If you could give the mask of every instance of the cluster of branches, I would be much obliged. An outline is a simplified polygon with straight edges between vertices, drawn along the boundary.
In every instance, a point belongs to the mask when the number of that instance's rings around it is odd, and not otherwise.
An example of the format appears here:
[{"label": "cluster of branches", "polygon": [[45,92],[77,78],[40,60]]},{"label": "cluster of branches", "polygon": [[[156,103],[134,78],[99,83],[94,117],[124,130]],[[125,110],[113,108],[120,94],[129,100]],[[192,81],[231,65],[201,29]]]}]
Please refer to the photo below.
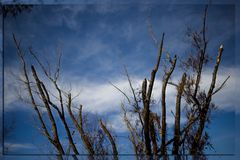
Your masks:
[{"label": "cluster of branches", "polygon": [[[170,65],[163,74],[161,93],[161,103],[160,107],[161,113],[153,112],[153,100],[152,96],[153,88],[159,68],[162,55],[164,53],[163,49],[164,35],[163,33],[160,44],[156,63],[151,72],[150,80],[148,82],[145,77],[142,83],[142,88],[137,93],[133,86],[129,75],[126,69],[126,73],[131,90],[132,96],[130,97],[119,88],[115,87],[123,93],[130,105],[130,109],[128,111],[123,103],[122,105],[124,116],[124,120],[130,134],[130,140],[135,151],[136,159],[146,159],[145,154],[149,160],[150,158],[159,159],[159,158],[168,159],[168,154],[176,155],[175,159],[184,159],[185,157],[179,155],[184,155],[188,154],[195,155],[194,157],[204,159],[204,152],[207,147],[213,148],[208,134],[205,128],[210,121],[211,113],[215,108],[215,106],[212,102],[212,96],[221,90],[229,78],[229,77],[218,87],[216,87],[216,83],[217,75],[223,52],[223,45],[220,45],[214,67],[213,69],[211,82],[208,91],[202,90],[200,84],[202,77],[202,70],[209,60],[207,49],[208,42],[206,38],[206,29],[207,5],[204,14],[202,29],[198,32],[189,31],[188,36],[190,36],[192,41],[192,45],[196,52],[196,54],[192,55],[185,60],[181,61],[181,65],[185,71],[178,83],[171,82],[170,80],[178,59],[176,55],[172,58],[166,51],[166,56]],[[169,84],[176,87],[175,109],[174,120],[175,118],[173,137],[167,137],[168,133],[172,132],[168,130],[166,120],[166,110],[169,107],[166,102],[166,90]],[[180,119],[184,116],[183,114],[184,108],[187,121],[183,123]],[[152,31],[152,27],[150,34],[155,42],[157,41]],[[138,118],[131,121],[129,114],[133,116]],[[182,105],[185,101],[185,105],[183,108]]]},{"label": "cluster of branches", "polygon": [[32,9],[33,5],[27,5],[19,4],[11,5],[7,4],[9,5],[4,4],[6,5],[1,5],[0,11],[0,15],[3,15],[3,18],[5,18],[9,15],[15,17],[25,11],[30,12]]},{"label": "cluster of branches", "polygon": [[[206,147],[211,146],[208,133],[205,128],[210,121],[211,113],[216,106],[212,102],[212,96],[221,90],[229,77],[217,88],[216,83],[217,75],[223,52],[223,45],[220,45],[212,73],[212,78],[207,92],[201,88],[202,71],[209,59],[207,52],[208,42],[206,38],[206,28],[207,6],[204,13],[203,26],[199,32],[188,32],[192,40],[192,45],[196,52],[196,54],[190,56],[186,61],[182,61],[181,64],[185,70],[178,83],[170,82],[173,73],[176,69],[177,62],[179,58],[175,55],[173,58],[163,50],[164,42],[164,33],[162,36],[155,65],[151,72],[149,81],[145,78],[142,83],[141,89],[135,90],[126,68],[125,70],[133,98],[131,98],[119,88],[113,84],[112,85],[122,93],[128,101],[128,108],[122,102],[123,118],[125,123],[129,131],[129,139],[133,146],[136,157],[136,159],[160,159],[158,158],[168,159],[169,154],[177,155],[175,159],[184,159],[181,155],[189,154],[196,155],[203,155]],[[29,102],[35,111],[41,125],[41,132],[55,148],[59,155],[65,155],[69,153],[74,153],[73,157],[77,159],[74,155],[80,154],[74,138],[75,131],[77,131],[90,159],[94,159],[94,155],[98,155],[98,159],[102,155],[107,155],[111,154],[115,160],[118,159],[118,151],[115,139],[102,120],[99,120],[99,125],[90,131],[87,125],[82,112],[83,106],[73,107],[73,98],[70,91],[65,91],[59,86],[58,82],[60,71],[60,63],[61,55],[60,53],[55,70],[52,75],[50,71],[40,60],[31,48],[29,48],[29,53],[37,63],[40,69],[49,82],[54,87],[55,93],[47,88],[48,83],[40,78],[39,74],[34,65],[32,64],[28,73],[28,64],[26,63],[25,56],[21,48],[20,43],[13,34],[13,37],[21,63],[23,75],[22,81],[26,87],[30,100]],[[166,54],[168,66],[163,75],[161,93],[161,103],[160,107],[161,113],[157,113],[152,109],[154,102],[152,96],[154,86],[162,57],[165,52]],[[166,118],[166,112],[169,107],[166,101],[166,90],[169,85],[175,86],[177,94],[175,98],[174,129],[172,138],[166,135],[171,132],[167,127]],[[63,147],[59,134],[59,128],[55,118],[59,118],[64,127],[67,137],[69,145],[67,149]],[[43,117],[42,110],[46,111],[48,120],[50,127],[47,126],[47,122]],[[66,119],[66,113],[70,118],[74,129],[71,129],[70,124]],[[186,122],[180,122],[185,113]],[[111,149],[106,145],[106,141],[111,143]],[[129,115],[136,117],[134,120],[130,119]],[[181,106],[185,101],[185,107]],[[76,109],[79,113],[75,114]]]},{"label": "cluster of branches", "polygon": [[[100,124],[90,129],[88,122],[87,117],[82,114],[83,107],[81,104],[77,108],[73,103],[73,98],[71,92],[63,90],[58,83],[60,72],[60,66],[61,52],[59,52],[56,67],[54,73],[52,73],[50,68],[43,64],[31,47],[29,48],[28,52],[37,63],[38,67],[33,66],[29,67],[25,58],[26,54],[24,54],[21,48],[20,43],[13,34],[14,42],[16,46],[17,50],[17,54],[21,62],[23,74],[20,79],[23,83],[27,91],[29,99],[25,99],[27,98],[22,96],[20,98],[26,103],[31,104],[41,125],[41,132],[48,140],[54,147],[59,155],[59,158],[62,159],[62,155],[71,155],[73,152],[73,156],[76,160],[78,158],[74,155],[80,155],[78,144],[79,146],[79,142],[74,137],[74,133],[78,132],[81,142],[84,146],[90,159],[94,159],[94,155],[102,155],[97,157],[99,159],[103,159],[104,155],[112,155],[114,158],[116,160],[118,159],[118,153],[114,138],[106,126],[106,125],[100,118],[98,121]],[[62,139],[59,138],[59,132],[60,124],[58,124],[56,119],[60,119],[60,123],[64,126],[64,128],[68,141],[68,146],[67,148],[63,146]],[[43,72],[44,80],[41,79],[38,72],[36,68]],[[112,147],[112,151],[110,151],[106,141],[109,141]],[[43,112],[47,114],[47,119],[43,117]],[[67,117],[70,117],[71,122],[67,122]],[[54,89],[50,89],[52,85]],[[72,123],[74,127],[70,127]],[[50,127],[47,126],[50,122]]]}]

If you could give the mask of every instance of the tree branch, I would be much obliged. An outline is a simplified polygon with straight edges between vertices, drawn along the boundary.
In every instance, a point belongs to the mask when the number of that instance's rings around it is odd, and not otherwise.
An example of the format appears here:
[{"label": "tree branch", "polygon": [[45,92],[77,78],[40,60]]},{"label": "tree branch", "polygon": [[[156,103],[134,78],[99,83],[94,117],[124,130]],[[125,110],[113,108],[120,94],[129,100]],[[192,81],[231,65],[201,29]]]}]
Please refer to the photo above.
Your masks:
[{"label": "tree branch", "polygon": [[175,56],[173,61],[171,65],[172,65],[169,70],[165,73],[163,81],[162,90],[162,129],[161,127],[162,131],[161,130],[162,135],[161,150],[161,154],[164,155],[166,154],[166,88],[171,75],[173,72],[174,71],[177,59],[177,57]]},{"label": "tree branch", "polygon": [[102,129],[108,137],[109,140],[112,146],[113,156],[114,156],[114,160],[118,160],[118,153],[114,138],[113,138],[111,134],[104,124],[103,123],[101,119],[100,121],[100,125]]}]

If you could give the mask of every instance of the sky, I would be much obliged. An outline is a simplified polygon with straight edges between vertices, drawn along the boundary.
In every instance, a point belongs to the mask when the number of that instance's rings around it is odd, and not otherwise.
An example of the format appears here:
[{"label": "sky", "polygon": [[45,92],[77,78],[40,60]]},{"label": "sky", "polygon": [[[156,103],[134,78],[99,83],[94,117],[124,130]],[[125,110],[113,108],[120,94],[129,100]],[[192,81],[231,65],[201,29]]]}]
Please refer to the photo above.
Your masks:
[{"label": "sky", "polygon": [[[111,130],[119,137],[118,141],[120,154],[132,154],[133,150],[124,146],[127,142],[126,138],[128,134],[121,117],[121,102],[126,102],[123,96],[109,82],[117,86],[130,95],[130,91],[124,71],[124,66],[126,66],[131,77],[135,88],[139,88],[144,78],[148,78],[156,60],[157,48],[149,33],[148,21],[152,24],[152,28],[157,39],[159,40],[163,32],[165,33],[164,50],[168,51],[172,56],[176,54],[179,59],[184,59],[192,51],[189,39],[186,35],[187,28],[198,29],[202,24],[204,5],[198,4],[175,4],[173,0],[171,3],[125,3],[121,4],[109,3],[97,4],[91,3],[52,5],[35,5],[30,13],[24,12],[16,17],[7,17],[4,21],[4,66],[4,126],[12,129],[4,138],[4,146],[9,154],[44,154],[49,152],[45,149],[49,144],[36,128],[38,123],[30,106],[19,102],[17,94],[22,87],[16,81],[11,73],[20,73],[19,62],[16,55],[16,49],[13,42],[12,33],[20,40],[24,51],[31,47],[43,61],[47,59],[51,66],[55,66],[56,51],[60,49],[63,52],[59,84],[66,89],[71,89],[73,95],[79,95],[75,100],[76,104],[83,104],[83,110],[91,117],[97,115],[104,118]],[[238,106],[240,101],[237,97],[240,93],[236,86],[240,76],[238,59],[239,43],[239,19],[239,5],[229,4],[210,4],[207,20],[207,36],[209,40],[208,54],[213,58],[203,72],[202,87],[206,90],[209,85],[214,62],[219,46],[224,44],[224,51],[218,77],[217,85],[221,84],[227,76],[231,76],[225,87],[212,99],[219,108],[213,114],[212,122],[209,126],[209,132],[216,151],[207,151],[207,153],[222,154],[235,154],[239,147],[238,142],[239,125],[240,110]],[[168,87],[167,92],[168,96],[167,123],[170,128],[173,124],[173,117],[171,113],[174,107],[176,93],[174,87]],[[160,65],[160,72],[157,76],[153,94],[157,106],[160,101],[160,94],[163,65]],[[172,82],[178,82],[183,71],[177,67],[173,74]],[[27,60],[30,64],[35,62],[29,56]]]}]

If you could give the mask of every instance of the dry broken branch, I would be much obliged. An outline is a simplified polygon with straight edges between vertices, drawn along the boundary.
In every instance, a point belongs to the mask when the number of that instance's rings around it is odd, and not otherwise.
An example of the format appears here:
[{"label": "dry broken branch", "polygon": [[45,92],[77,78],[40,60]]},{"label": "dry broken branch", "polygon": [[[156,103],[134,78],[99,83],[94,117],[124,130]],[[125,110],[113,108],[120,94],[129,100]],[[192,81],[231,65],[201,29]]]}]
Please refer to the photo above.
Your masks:
[{"label": "dry broken branch", "polygon": [[115,139],[114,139],[109,131],[106,127],[104,123],[103,124],[102,120],[100,120],[100,125],[102,129],[106,134],[107,135],[112,147],[113,154],[114,158],[114,160],[118,160],[118,151],[115,143]]},{"label": "dry broken branch", "polygon": [[175,56],[173,61],[172,61],[170,69],[165,73],[163,81],[162,90],[162,126],[161,131],[162,135],[161,139],[162,137],[161,146],[161,153],[162,155],[166,155],[167,151],[166,153],[166,91],[167,85],[171,75],[172,75],[173,71],[174,71],[177,59],[177,57]]}]

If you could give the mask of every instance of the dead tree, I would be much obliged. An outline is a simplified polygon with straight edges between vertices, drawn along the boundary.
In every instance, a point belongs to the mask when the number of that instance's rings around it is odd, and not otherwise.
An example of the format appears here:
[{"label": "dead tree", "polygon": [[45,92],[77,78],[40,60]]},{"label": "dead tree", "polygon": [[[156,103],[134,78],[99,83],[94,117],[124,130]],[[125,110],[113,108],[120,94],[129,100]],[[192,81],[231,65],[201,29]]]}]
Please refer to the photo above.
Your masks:
[{"label": "dead tree", "polygon": [[[123,105],[124,116],[124,120],[130,134],[130,138],[136,155],[136,159],[141,159],[140,155],[145,155],[147,159],[151,159],[153,155],[156,160],[162,156],[164,160],[168,158],[167,154],[171,153],[176,156],[175,159],[185,159],[179,155],[188,154],[204,156],[204,152],[205,146],[211,145],[209,142],[209,137],[205,129],[206,124],[209,123],[210,117],[215,105],[212,102],[212,96],[221,90],[229,78],[229,75],[226,79],[220,86],[216,88],[217,75],[223,51],[223,45],[220,46],[212,76],[211,84],[207,93],[201,89],[202,70],[207,64],[209,60],[209,57],[207,53],[208,41],[206,37],[206,27],[207,11],[208,7],[206,5],[203,18],[203,26],[199,33],[191,31],[189,35],[192,40],[192,46],[195,48],[196,54],[192,54],[187,60],[181,60],[180,66],[183,66],[184,72],[180,81],[178,84],[170,81],[170,78],[175,68],[177,60],[177,56],[175,56],[173,60],[167,52],[163,51],[163,47],[164,33],[162,37],[156,63],[151,73],[150,81],[148,82],[146,78],[143,80],[142,87],[140,91],[140,99],[135,93],[128,73],[126,71],[133,98],[131,98],[119,88],[115,86],[128,100],[128,106],[133,109],[127,109],[127,107]],[[165,71],[162,82],[161,101],[161,114],[152,111],[151,106],[152,97],[151,97],[154,84],[163,52],[165,53],[170,65],[169,70]],[[166,110],[168,109],[168,105],[166,102],[166,93],[167,85],[172,85],[176,87],[177,94],[176,97],[174,118],[175,118],[173,137],[167,137],[167,132],[166,121]],[[137,122],[132,122],[127,115],[129,114],[127,113],[136,114],[138,118],[136,121],[144,122],[142,124],[143,133],[142,134],[136,126],[132,125]],[[181,126],[181,119],[185,115],[188,121]],[[151,38],[156,42],[156,38],[151,26]],[[186,104],[185,113],[183,107],[181,107],[184,102]],[[132,110],[136,110],[137,105],[137,112],[132,112]],[[187,72],[190,68],[192,71]],[[172,144],[172,149],[169,148]]]},{"label": "dead tree", "polygon": [[[70,154],[75,159],[77,159],[76,155],[80,155],[79,149],[76,144],[77,143],[76,138],[73,137],[73,134],[76,130],[79,134],[82,142],[89,156],[89,159],[94,159],[94,155],[103,155],[98,157],[98,159],[104,159],[104,156],[108,154],[108,147],[103,145],[107,140],[107,136],[112,146],[114,159],[118,159],[118,154],[116,145],[115,140],[104,124],[101,122],[99,127],[98,127],[91,132],[96,132],[96,134],[86,132],[87,127],[85,124],[85,119],[83,118],[82,105],[78,108],[78,114],[76,117],[76,113],[73,109],[73,98],[70,92],[64,90],[59,86],[58,81],[60,73],[61,57],[61,53],[56,61],[57,65],[55,70],[52,75],[49,68],[45,67],[37,55],[30,46],[29,51],[29,55],[33,57],[43,74],[39,75],[39,73],[34,65],[31,65],[29,72],[28,68],[28,64],[26,62],[26,53],[23,53],[20,45],[20,41],[17,41],[16,37],[13,35],[14,42],[17,49],[17,54],[20,60],[22,68],[23,74],[23,78],[20,78],[27,90],[30,100],[25,97],[20,97],[23,101],[31,105],[37,114],[37,118],[40,122],[41,126],[41,131],[43,134],[54,147],[59,155],[58,159],[63,159],[62,155],[66,155]],[[65,130],[66,135],[69,144],[69,148],[64,148],[62,144],[62,139],[59,138],[59,130],[61,129]],[[70,117],[75,128],[73,130],[65,118]],[[65,128],[60,128],[56,121],[57,117]],[[47,111],[47,119],[43,118],[43,112]],[[45,76],[49,82],[42,80],[40,76]],[[50,90],[48,82],[53,86],[52,90]],[[47,127],[49,122],[51,127]],[[100,127],[101,127],[103,131],[102,133]],[[70,153],[72,149],[73,154]],[[55,94],[52,93],[55,91]]]},{"label": "dead tree", "polygon": [[20,44],[16,39],[14,35],[13,34],[13,38],[17,49],[17,53],[20,59],[23,71],[24,78],[23,81],[27,88],[27,91],[31,100],[30,104],[31,103],[34,109],[37,114],[38,118],[40,122],[43,134],[47,137],[49,141],[57,150],[57,151],[60,155],[64,154],[64,151],[62,146],[59,140],[58,136],[58,132],[57,130],[55,121],[52,115],[51,109],[50,109],[49,105],[46,100],[45,95],[43,92],[41,85],[41,83],[38,78],[36,72],[34,68],[32,66],[32,72],[35,79],[37,83],[39,90],[40,92],[41,90],[41,97],[45,99],[43,99],[46,105],[47,105],[46,107],[48,114],[49,118],[51,118],[52,129],[53,135],[51,135],[42,116],[42,114],[36,101],[34,97],[34,95],[29,77],[27,70],[27,66]]}]

